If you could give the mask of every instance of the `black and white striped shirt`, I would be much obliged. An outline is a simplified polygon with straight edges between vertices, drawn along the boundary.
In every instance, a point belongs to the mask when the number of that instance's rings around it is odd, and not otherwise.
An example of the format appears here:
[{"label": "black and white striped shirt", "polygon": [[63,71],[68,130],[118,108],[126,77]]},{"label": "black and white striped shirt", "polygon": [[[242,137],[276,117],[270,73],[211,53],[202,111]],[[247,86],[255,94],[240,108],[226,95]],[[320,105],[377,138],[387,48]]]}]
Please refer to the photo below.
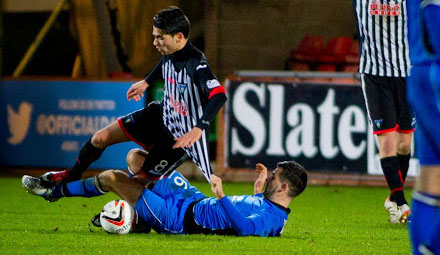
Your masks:
[{"label": "black and white striped shirt", "polygon": [[188,42],[183,49],[168,56],[164,56],[154,70],[146,79],[147,83],[161,75],[164,81],[164,96],[161,104],[164,124],[174,137],[180,137],[197,126],[203,130],[203,136],[190,148],[185,148],[186,153],[197,165],[201,170],[205,177],[209,182],[212,171],[209,160],[208,145],[208,132],[207,127],[224,104],[226,100],[225,91],[211,70],[204,54]]},{"label": "black and white striped shirt", "polygon": [[408,76],[410,67],[410,62],[407,35],[407,12],[405,0],[353,0],[353,4],[360,38],[361,53],[360,60],[359,72],[372,75],[392,77],[404,77]]}]

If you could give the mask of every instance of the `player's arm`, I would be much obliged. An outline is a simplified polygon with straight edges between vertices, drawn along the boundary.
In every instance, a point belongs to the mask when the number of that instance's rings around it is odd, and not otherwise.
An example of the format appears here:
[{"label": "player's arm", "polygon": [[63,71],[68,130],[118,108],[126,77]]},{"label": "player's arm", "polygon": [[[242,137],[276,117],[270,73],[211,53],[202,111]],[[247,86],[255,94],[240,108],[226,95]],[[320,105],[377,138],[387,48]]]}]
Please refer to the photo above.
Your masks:
[{"label": "player's arm", "polygon": [[176,143],[172,148],[177,148],[192,147],[195,142],[202,136],[203,130],[207,129],[210,125],[214,119],[217,114],[223,106],[227,100],[225,90],[218,81],[214,74],[211,71],[207,63],[201,63],[196,68],[194,76],[196,83],[200,85],[201,93],[208,98],[206,106],[204,109],[203,116],[197,121],[196,125],[192,130],[185,134],[181,137],[175,138]]},{"label": "player's arm", "polygon": [[137,82],[131,85],[127,92],[127,100],[130,101],[133,97],[134,101],[139,101],[143,96],[144,98],[144,92],[149,86],[152,82],[161,78],[162,76],[162,59],[155,67],[149,75],[143,80]]},{"label": "player's arm", "polygon": [[425,25],[429,39],[429,42],[433,49],[432,50],[434,51],[435,55],[440,56],[440,30],[438,26],[439,26],[440,22],[440,2],[438,1],[427,1],[427,4],[424,6],[423,11],[423,22]]},{"label": "player's arm", "polygon": [[204,95],[208,98],[206,106],[204,110],[203,116],[197,121],[196,127],[197,127],[203,130],[208,128],[220,110],[224,105],[227,100],[225,88],[220,84],[215,76],[212,72],[208,64],[203,62],[196,67],[195,77],[196,81],[200,86],[203,95]]},{"label": "player's arm", "polygon": [[245,236],[254,234],[256,231],[256,229],[253,221],[246,217],[242,215],[240,211],[236,208],[225,194],[222,187],[222,179],[214,175],[211,175],[211,189],[218,199],[225,212],[227,216],[231,222],[234,229],[240,236]]},{"label": "player's arm", "polygon": [[267,177],[267,169],[263,164],[259,163],[256,166],[256,170],[259,175],[254,185],[254,195],[262,193],[264,185],[266,181]]}]

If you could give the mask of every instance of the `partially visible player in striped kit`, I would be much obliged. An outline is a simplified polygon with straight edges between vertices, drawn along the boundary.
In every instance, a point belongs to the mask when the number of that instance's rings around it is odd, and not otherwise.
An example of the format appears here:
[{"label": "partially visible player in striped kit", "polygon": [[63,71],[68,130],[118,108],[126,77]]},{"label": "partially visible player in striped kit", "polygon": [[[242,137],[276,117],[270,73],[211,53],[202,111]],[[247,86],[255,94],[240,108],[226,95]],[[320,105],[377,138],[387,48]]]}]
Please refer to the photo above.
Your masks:
[{"label": "partially visible player in striped kit", "polygon": [[[98,159],[107,146],[121,142],[134,141],[149,151],[140,173],[150,179],[159,179],[174,169],[183,162],[187,155],[195,162],[209,181],[212,172],[209,160],[208,147],[208,127],[226,101],[225,91],[211,71],[206,58],[203,53],[193,46],[188,40],[190,29],[190,22],[179,7],[170,7],[159,12],[153,19],[153,32],[154,40],[153,44],[163,57],[154,69],[146,78],[132,85],[127,92],[127,99],[140,100],[148,86],[156,79],[163,79],[165,84],[164,97],[162,102],[153,102],[141,110],[129,114],[94,134],[90,140],[82,147],[75,165],[72,169],[59,172],[49,172],[40,177],[41,184],[47,187],[63,184],[79,179],[92,162]],[[140,169],[130,169],[136,172]]]},{"label": "partially visible player in striped kit", "polygon": [[353,5],[356,16],[358,32],[360,39],[361,51],[359,73],[360,71],[363,91],[370,122],[373,127],[373,133],[377,135],[379,147],[379,154],[382,168],[391,192],[390,196],[386,199],[384,205],[389,214],[389,221],[393,223],[406,222],[410,212],[403,190],[403,186],[407,173],[409,165],[412,134],[415,129],[415,119],[407,104],[406,97],[406,78],[409,72],[410,65],[407,35],[407,15],[405,0],[380,0],[353,0]]},{"label": "partially visible player in striped kit", "polygon": [[409,227],[412,246],[412,254],[440,254],[440,131],[438,127],[440,123],[440,6],[440,0],[411,0],[407,2],[410,52],[411,61],[413,65],[408,80],[408,99],[418,117],[418,130],[414,136],[417,143],[417,155],[420,165],[420,171],[412,198],[413,200],[411,206],[412,211],[411,222]]}]

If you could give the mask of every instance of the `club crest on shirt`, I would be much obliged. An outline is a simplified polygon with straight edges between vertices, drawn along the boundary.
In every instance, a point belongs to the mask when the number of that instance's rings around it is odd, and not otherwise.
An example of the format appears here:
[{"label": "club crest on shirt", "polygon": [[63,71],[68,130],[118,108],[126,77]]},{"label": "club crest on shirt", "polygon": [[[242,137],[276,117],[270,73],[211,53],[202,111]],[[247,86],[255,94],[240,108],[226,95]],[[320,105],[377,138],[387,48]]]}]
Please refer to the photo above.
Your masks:
[{"label": "club crest on shirt", "polygon": [[411,126],[413,129],[416,128],[417,122],[415,117],[412,118]]},{"label": "club crest on shirt", "polygon": [[134,124],[134,120],[132,116],[131,115],[123,122],[128,123],[133,122]]},{"label": "club crest on shirt", "polygon": [[381,128],[381,125],[383,121],[384,120],[380,119],[378,120],[374,120],[374,124],[375,124],[377,128]]},{"label": "club crest on shirt", "polygon": [[215,88],[216,87],[220,86],[220,83],[215,79],[211,79],[213,80],[208,80],[206,83],[208,88],[211,89]]},{"label": "club crest on shirt", "polygon": [[187,84],[182,84],[180,83],[179,82],[178,87],[180,94],[184,94],[185,91],[187,87]]}]

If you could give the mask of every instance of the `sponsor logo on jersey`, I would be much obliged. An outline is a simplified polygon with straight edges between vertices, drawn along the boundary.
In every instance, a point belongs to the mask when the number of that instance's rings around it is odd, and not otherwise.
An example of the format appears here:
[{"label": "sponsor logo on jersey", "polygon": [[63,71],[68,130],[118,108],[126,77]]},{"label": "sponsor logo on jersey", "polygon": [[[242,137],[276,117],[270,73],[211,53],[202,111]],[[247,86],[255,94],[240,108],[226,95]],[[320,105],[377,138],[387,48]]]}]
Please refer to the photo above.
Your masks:
[{"label": "sponsor logo on jersey", "polygon": [[16,112],[8,103],[7,108],[7,119],[9,130],[11,136],[8,138],[8,142],[13,145],[17,145],[23,142],[28,132],[30,126],[31,118],[31,114],[33,109],[33,105],[27,102],[22,102]]},{"label": "sponsor logo on jersey", "polygon": [[198,65],[196,68],[196,70],[203,69],[201,68],[205,68],[208,66],[205,64],[201,65]]},{"label": "sponsor logo on jersey", "polygon": [[180,102],[176,100],[175,99],[173,95],[172,94],[170,98],[171,104],[171,105],[175,111],[179,114],[184,116],[188,116],[189,115],[187,107],[184,101],[182,99]]},{"label": "sponsor logo on jersey", "polygon": [[216,87],[220,86],[220,83],[215,79],[211,79],[213,80],[208,80],[207,83],[207,87],[210,89],[212,89]]},{"label": "sponsor logo on jersey", "polygon": [[369,11],[370,15],[387,16],[400,16],[401,14],[401,7],[400,3],[396,3],[395,1],[390,1],[387,3],[382,3],[378,1],[371,1],[369,7]]},{"label": "sponsor logo on jersey", "polygon": [[374,125],[375,123],[376,127],[380,129],[381,127],[381,125],[383,121],[384,120],[380,119],[378,120],[374,120]]}]

